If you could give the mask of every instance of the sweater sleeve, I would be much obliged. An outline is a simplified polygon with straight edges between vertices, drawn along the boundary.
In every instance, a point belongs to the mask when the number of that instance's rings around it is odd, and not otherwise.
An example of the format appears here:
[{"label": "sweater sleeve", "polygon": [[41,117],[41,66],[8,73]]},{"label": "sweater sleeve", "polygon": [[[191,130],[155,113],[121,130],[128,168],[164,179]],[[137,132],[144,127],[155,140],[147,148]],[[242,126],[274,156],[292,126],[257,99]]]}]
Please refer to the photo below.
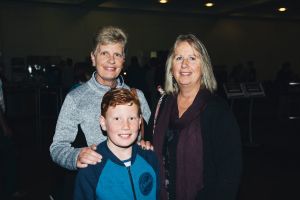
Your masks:
[{"label": "sweater sleeve", "polygon": [[151,111],[147,101],[142,91],[141,90],[137,90],[137,93],[140,101],[142,114],[144,119],[146,122],[147,123],[149,122],[150,114],[151,116]]},{"label": "sweater sleeve", "polygon": [[207,177],[206,183],[208,183],[208,188],[204,189],[203,194],[207,199],[214,200],[235,200],[238,190],[242,168],[241,148],[241,144],[239,128],[236,120],[233,114],[227,105],[223,102],[219,102],[206,110],[207,114],[205,123],[208,123],[208,127],[210,136],[208,136],[210,139],[206,141],[206,147],[207,145],[210,151],[208,155],[212,158],[208,158],[210,163],[209,170],[214,169]]},{"label": "sweater sleeve", "polygon": [[72,147],[71,143],[75,140],[77,134],[79,121],[79,113],[75,103],[72,99],[71,96],[67,95],[62,106],[59,116],[57,121],[56,128],[52,143],[50,147],[50,153],[53,161],[63,167],[72,170],[77,170],[76,164],[77,160],[80,150],[80,148],[76,148]]}]

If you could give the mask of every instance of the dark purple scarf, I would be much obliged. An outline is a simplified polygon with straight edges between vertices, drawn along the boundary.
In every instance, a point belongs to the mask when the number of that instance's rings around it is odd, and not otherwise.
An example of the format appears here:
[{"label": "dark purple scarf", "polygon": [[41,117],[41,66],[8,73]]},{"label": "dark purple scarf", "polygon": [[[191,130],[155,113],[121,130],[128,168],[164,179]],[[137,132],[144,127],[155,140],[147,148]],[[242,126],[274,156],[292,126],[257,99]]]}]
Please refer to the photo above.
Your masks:
[{"label": "dark purple scarf", "polygon": [[195,199],[197,194],[203,187],[203,148],[201,131],[200,126],[200,112],[204,109],[206,96],[210,94],[207,90],[200,90],[196,96],[192,104],[182,116],[178,119],[177,96],[168,96],[165,103],[161,108],[154,132],[153,143],[155,151],[158,156],[160,164],[161,190],[161,197],[163,200],[167,199],[164,181],[165,181],[165,178],[163,162],[163,153],[162,151],[166,131],[167,133],[169,123],[179,131],[179,137],[177,147],[177,154],[176,158],[177,162],[176,171],[176,199],[193,200]]}]

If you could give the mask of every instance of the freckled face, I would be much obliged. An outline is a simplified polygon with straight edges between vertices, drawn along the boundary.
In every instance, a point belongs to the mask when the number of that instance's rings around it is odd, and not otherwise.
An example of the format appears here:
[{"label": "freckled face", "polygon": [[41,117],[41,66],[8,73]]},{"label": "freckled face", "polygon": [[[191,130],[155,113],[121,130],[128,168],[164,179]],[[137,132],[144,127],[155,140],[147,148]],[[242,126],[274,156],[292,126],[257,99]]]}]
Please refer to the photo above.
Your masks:
[{"label": "freckled face", "polygon": [[180,87],[200,87],[201,81],[201,62],[199,53],[190,45],[189,46],[188,42],[183,41],[185,42],[180,42],[174,50],[174,57],[172,63],[172,73],[175,79],[179,86]]},{"label": "freckled face", "polygon": [[129,103],[124,105],[116,105],[116,107],[109,107],[106,113],[106,117],[102,116],[100,118],[100,122],[102,129],[106,131],[108,136],[108,146],[113,149],[126,148],[134,143],[138,135],[141,122],[141,116],[138,115],[138,108],[136,104]]},{"label": "freckled face", "polygon": [[116,79],[119,75],[123,67],[124,61],[125,61],[124,52],[124,47],[123,45],[119,43],[115,43],[115,44],[98,45],[98,46],[95,52],[91,52],[91,57],[92,63],[96,68],[96,80],[101,84],[108,86],[114,86]]}]

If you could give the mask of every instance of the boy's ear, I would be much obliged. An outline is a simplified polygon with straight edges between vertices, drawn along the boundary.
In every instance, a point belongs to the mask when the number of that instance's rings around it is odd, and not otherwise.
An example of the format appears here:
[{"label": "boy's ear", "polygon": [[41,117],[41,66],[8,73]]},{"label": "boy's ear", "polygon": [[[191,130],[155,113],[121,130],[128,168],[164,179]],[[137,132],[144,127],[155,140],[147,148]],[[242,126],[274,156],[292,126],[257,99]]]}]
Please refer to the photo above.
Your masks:
[{"label": "boy's ear", "polygon": [[105,132],[106,130],[105,118],[101,115],[99,120],[101,127]]}]

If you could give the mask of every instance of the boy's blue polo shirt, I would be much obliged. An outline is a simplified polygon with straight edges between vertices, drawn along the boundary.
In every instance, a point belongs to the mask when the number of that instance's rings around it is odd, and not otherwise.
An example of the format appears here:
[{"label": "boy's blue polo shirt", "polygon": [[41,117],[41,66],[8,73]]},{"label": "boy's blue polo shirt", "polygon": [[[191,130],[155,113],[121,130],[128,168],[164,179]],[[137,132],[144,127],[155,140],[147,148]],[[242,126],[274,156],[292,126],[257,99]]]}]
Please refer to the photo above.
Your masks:
[{"label": "boy's blue polo shirt", "polygon": [[74,195],[74,200],[90,200],[95,199],[108,200],[133,200],[135,195],[137,200],[151,200],[158,199],[159,190],[158,162],[154,152],[147,150],[142,150],[139,146],[135,144],[132,149],[131,165],[130,167],[126,167],[123,162],[116,157],[109,149],[106,140],[97,146],[97,152],[103,156],[101,163],[94,165],[90,165],[86,168],[80,169],[77,175],[75,184]]}]

